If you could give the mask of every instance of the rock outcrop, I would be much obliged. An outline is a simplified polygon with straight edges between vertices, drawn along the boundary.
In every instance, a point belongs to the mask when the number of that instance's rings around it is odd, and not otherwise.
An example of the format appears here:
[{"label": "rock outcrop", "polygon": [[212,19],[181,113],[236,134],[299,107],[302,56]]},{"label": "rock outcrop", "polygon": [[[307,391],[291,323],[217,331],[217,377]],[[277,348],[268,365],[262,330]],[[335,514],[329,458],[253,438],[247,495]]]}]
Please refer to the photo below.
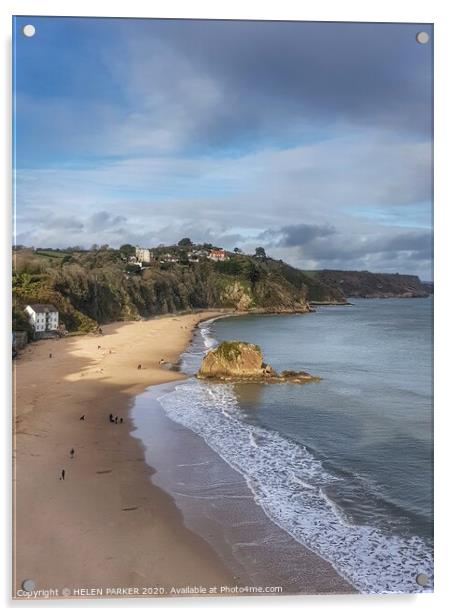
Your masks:
[{"label": "rock outcrop", "polygon": [[287,381],[299,383],[320,379],[305,372],[300,372],[289,370],[285,370],[278,374],[271,366],[263,361],[262,351],[259,346],[251,343],[239,341],[224,341],[215,348],[209,351],[203,359],[197,375],[199,379],[236,380],[274,382],[283,382]]}]

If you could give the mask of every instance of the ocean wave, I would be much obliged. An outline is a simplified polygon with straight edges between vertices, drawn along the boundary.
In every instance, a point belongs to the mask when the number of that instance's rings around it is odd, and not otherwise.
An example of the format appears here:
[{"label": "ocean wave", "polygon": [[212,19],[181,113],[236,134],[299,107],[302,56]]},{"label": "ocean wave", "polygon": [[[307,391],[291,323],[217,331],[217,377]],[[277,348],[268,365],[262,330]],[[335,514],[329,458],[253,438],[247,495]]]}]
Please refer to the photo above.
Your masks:
[{"label": "ocean wave", "polygon": [[[312,451],[269,429],[244,422],[232,385],[226,384],[213,384],[192,380],[180,385],[159,400],[170,418],[195,432],[233,468],[243,476],[257,503],[271,520],[287,532],[296,540],[329,561],[341,575],[351,582],[361,592],[374,593],[429,592],[433,587],[421,588],[416,581],[416,575],[424,573],[433,581],[433,558],[431,549],[421,537],[389,534],[374,526],[355,524],[329,494],[352,478],[326,469]],[[200,324],[193,343],[184,355],[182,369],[192,374],[198,369],[200,358],[218,342],[212,334],[212,326],[217,317]],[[366,477],[361,483],[374,494],[374,490]]]},{"label": "ocean wave", "polygon": [[207,351],[215,346],[219,342],[212,336],[212,323],[220,317],[215,317],[200,323],[196,331],[195,336],[188,350],[185,351],[181,356],[181,370],[186,374],[195,374],[198,369],[203,356],[205,355]]},{"label": "ocean wave", "polygon": [[243,475],[256,501],[270,518],[298,541],[329,561],[336,569],[360,591],[369,593],[422,592],[432,588],[421,588],[416,582],[416,575],[423,573],[433,580],[433,563],[430,548],[421,538],[391,535],[369,525],[355,525],[328,494],[328,489],[344,479],[326,470],[310,451],[275,432],[262,427],[248,424],[242,420],[232,386],[227,384],[208,384],[193,380],[177,386],[173,391],[161,397],[160,402],[168,416],[196,433],[233,468]]},{"label": "ocean wave", "polygon": [[215,346],[217,343],[216,339],[211,335],[211,327],[212,319],[201,324],[199,330],[204,342],[205,346],[207,350]]}]

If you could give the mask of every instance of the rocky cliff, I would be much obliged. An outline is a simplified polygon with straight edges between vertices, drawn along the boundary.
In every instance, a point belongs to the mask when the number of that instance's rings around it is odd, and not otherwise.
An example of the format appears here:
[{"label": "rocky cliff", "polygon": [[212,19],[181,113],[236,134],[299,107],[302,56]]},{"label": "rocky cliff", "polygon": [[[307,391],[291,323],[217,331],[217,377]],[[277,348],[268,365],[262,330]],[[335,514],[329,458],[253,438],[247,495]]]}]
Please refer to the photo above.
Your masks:
[{"label": "rocky cliff", "polygon": [[57,251],[43,253],[29,250],[15,253],[16,265],[13,278],[14,314],[17,322],[27,302],[51,302],[59,309],[62,323],[70,330],[90,330],[101,324],[118,320],[130,320],[175,312],[208,308],[219,308],[255,312],[309,312],[309,300],[316,298],[328,302],[345,302],[342,292],[315,280],[285,263],[268,258],[260,259],[245,255],[232,255],[227,262],[164,263],[154,262],[143,270],[129,271],[119,251],[107,249],[103,250],[64,252],[59,258]]}]

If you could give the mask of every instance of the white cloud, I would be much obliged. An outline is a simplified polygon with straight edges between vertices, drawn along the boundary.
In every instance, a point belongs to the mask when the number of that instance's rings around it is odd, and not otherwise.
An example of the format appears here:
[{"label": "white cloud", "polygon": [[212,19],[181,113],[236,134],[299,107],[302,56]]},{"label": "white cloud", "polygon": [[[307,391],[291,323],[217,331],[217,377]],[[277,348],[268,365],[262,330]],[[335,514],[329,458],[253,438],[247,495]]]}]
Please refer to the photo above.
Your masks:
[{"label": "white cloud", "polygon": [[[404,215],[415,206],[427,209],[430,195],[430,147],[428,143],[397,139],[388,134],[367,132],[348,138],[329,140],[314,144],[284,149],[267,149],[237,157],[216,158],[201,156],[191,158],[160,156],[104,161],[86,167],[65,165],[40,169],[21,169],[17,170],[18,242],[39,245],[55,241],[58,245],[104,243],[115,245],[143,238],[148,242],[175,241],[188,230],[211,241],[218,236],[235,244],[242,237],[242,246],[255,246],[260,233],[289,225],[305,224],[336,230],[335,243],[328,237],[320,238],[314,259],[319,264],[336,260],[333,254],[336,245],[337,260],[343,263],[347,256],[341,250],[341,243],[359,248],[359,237],[365,242],[375,236],[393,237],[404,225],[410,230],[409,218]],[[312,259],[312,254],[293,253],[284,249],[275,250],[300,265],[300,258]],[[389,214],[383,225],[368,216],[370,207]],[[73,217],[72,224],[63,229],[51,221],[63,217]],[[95,228],[88,222],[102,218],[106,223]],[[82,235],[76,227],[77,221],[84,225]]]}]

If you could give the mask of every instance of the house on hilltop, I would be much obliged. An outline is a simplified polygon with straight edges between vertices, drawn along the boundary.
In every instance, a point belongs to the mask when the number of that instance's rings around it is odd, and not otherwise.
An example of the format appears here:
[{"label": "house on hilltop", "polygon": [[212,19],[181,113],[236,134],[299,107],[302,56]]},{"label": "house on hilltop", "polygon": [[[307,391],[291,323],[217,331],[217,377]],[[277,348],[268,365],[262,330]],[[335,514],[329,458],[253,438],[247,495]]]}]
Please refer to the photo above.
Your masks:
[{"label": "house on hilltop", "polygon": [[225,261],[229,259],[229,258],[224,249],[211,249],[208,257],[210,260],[217,261]]},{"label": "house on hilltop", "polygon": [[138,262],[145,263],[150,263],[152,258],[153,258],[153,254],[150,250],[150,249],[145,248],[141,248],[137,246],[135,250],[135,255]]},{"label": "house on hilltop", "polygon": [[199,256],[193,251],[191,251],[187,253],[187,255],[188,261],[191,263],[198,263],[199,261]]},{"label": "house on hilltop", "polygon": [[51,304],[30,304],[26,306],[25,311],[28,316],[28,319],[36,335],[41,336],[48,334],[52,335],[58,333],[59,323],[59,314],[57,309]]},{"label": "house on hilltop", "polygon": [[177,263],[179,262],[179,258],[175,255],[170,253],[165,253],[167,254],[162,255],[160,259],[160,263]]}]

